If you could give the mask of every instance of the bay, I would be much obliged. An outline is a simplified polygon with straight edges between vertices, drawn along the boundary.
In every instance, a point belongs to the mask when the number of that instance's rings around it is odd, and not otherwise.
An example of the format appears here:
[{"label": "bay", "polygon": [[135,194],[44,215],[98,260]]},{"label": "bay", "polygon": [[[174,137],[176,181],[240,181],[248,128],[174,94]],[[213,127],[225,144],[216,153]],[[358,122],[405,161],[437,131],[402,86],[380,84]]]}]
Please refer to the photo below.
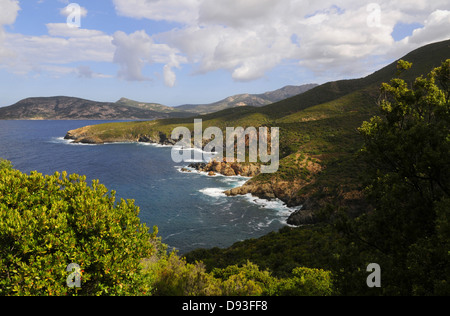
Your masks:
[{"label": "bay", "polygon": [[295,210],[286,207],[280,201],[267,201],[248,196],[226,197],[222,191],[244,184],[248,179],[240,177],[209,177],[204,174],[194,173],[181,173],[181,168],[186,167],[188,163],[177,164],[172,161],[170,147],[136,143],[123,143],[100,145],[79,145],[63,139],[67,131],[88,125],[107,123],[104,121],[0,121],[0,157],[12,161],[14,168],[26,173],[37,171],[44,174],[51,174],[64,171],[85,175],[89,181],[97,179],[109,189],[117,192],[116,197],[135,200],[141,211],[139,216],[149,227],[158,226],[159,233],[164,243],[178,250],[180,254],[199,248],[227,247],[238,241],[260,237],[285,226],[287,218]]}]

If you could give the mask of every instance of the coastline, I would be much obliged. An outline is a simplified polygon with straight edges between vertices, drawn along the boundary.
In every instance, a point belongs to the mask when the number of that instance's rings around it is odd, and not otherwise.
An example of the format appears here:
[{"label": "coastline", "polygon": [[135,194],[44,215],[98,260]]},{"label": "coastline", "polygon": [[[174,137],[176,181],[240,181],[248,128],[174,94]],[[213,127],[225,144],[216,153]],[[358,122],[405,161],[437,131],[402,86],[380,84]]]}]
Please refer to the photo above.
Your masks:
[{"label": "coastline", "polygon": [[[304,210],[304,205],[309,200],[296,194],[301,188],[305,186],[305,182],[302,180],[292,182],[279,179],[275,179],[269,182],[257,180],[260,174],[261,168],[258,164],[221,161],[217,161],[212,158],[209,162],[192,162],[188,167],[200,172],[204,172],[209,176],[215,176],[218,174],[228,177],[242,176],[249,179],[243,185],[223,191],[223,194],[229,197],[250,195],[254,198],[265,200],[269,202],[278,200],[285,204],[287,208],[296,209],[289,217],[287,221],[287,225],[299,227],[299,226],[315,224],[318,221],[312,211]],[[88,145],[101,145],[119,143],[134,143],[159,147],[172,147],[176,145],[176,141],[169,138],[162,132],[155,132],[151,135],[129,135],[129,137],[106,137],[103,139],[96,135],[92,135],[90,130],[91,126],[87,126],[76,130],[69,131],[63,139],[71,141],[73,144]],[[181,171],[185,173],[189,173],[193,171],[185,167]]]}]

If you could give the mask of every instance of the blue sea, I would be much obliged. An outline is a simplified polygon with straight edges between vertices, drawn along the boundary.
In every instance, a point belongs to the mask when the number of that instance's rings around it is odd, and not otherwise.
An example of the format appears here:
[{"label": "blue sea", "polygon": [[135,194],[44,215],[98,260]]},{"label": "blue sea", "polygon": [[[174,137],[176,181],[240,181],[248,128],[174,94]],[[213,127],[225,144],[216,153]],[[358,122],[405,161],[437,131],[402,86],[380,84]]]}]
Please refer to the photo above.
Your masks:
[{"label": "blue sea", "polygon": [[288,216],[295,210],[285,206],[279,201],[268,201],[249,196],[226,197],[222,191],[244,184],[248,179],[240,177],[208,176],[201,173],[182,173],[181,168],[186,167],[188,163],[177,164],[172,161],[170,147],[136,143],[123,143],[100,145],[86,145],[74,144],[64,139],[67,131],[89,125],[107,123],[104,121],[0,121],[0,157],[12,161],[14,168],[26,173],[37,171],[44,174],[52,174],[56,171],[86,175],[89,180],[98,179],[110,190],[115,190],[117,199],[134,199],[140,208],[140,219],[150,227],[158,226],[160,236],[165,244],[178,250],[180,254],[199,248],[227,247],[238,241],[260,237],[285,226]]}]

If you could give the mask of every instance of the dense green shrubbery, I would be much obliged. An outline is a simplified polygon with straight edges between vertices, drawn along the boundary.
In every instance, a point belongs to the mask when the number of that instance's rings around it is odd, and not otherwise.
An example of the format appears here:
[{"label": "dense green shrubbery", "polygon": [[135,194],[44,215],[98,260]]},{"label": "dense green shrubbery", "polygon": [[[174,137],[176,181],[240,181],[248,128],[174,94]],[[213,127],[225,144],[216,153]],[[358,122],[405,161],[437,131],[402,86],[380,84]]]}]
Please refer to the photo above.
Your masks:
[{"label": "dense green shrubbery", "polygon": [[[154,248],[147,227],[141,223],[137,216],[139,209],[131,201],[115,204],[114,192],[109,193],[105,187],[94,180],[91,187],[87,185],[85,177],[57,173],[51,176],[44,176],[36,172],[27,175],[8,167],[0,170],[0,295],[66,295],[70,294],[87,295],[115,295],[142,294],[150,291],[149,283],[145,275],[141,273],[141,258],[151,256]],[[81,268],[82,287],[71,289],[67,286],[67,278],[73,271],[67,272],[66,268],[74,262]]]},{"label": "dense green shrubbery", "polygon": [[[208,273],[202,263],[190,264],[174,253],[168,254],[157,236],[157,227],[151,235],[148,229],[138,218],[139,208],[131,201],[115,202],[115,192],[110,192],[95,180],[89,187],[84,176],[55,173],[51,176],[44,176],[34,171],[29,175],[13,170],[10,162],[2,160],[0,164],[0,295],[158,295],[162,296],[277,295],[331,295],[332,283],[329,272],[305,269],[294,270],[293,279],[275,279],[268,271],[260,271],[257,265],[249,263],[241,267],[231,266]],[[67,283],[75,273],[80,273],[81,288],[69,288]],[[73,263],[80,267],[79,271],[66,268]]]},{"label": "dense green shrubbery", "polygon": [[333,284],[330,272],[317,269],[295,268],[290,278],[280,279],[273,277],[269,271],[261,271],[258,266],[250,262],[241,266],[235,265],[221,269],[217,268],[207,274],[204,263],[198,262],[192,264],[173,253],[158,258],[158,260],[147,260],[147,271],[154,276],[153,286],[155,290],[154,295],[163,296],[328,296],[333,294]]},{"label": "dense green shrubbery", "polygon": [[[382,266],[389,267],[384,274],[385,285],[382,290],[384,294],[417,295],[448,294],[450,290],[449,280],[450,276],[449,235],[448,236],[450,209],[450,63],[449,58],[425,77],[419,77],[411,85],[399,78],[393,79],[389,84],[382,84],[381,116],[374,117],[371,121],[364,123],[360,131],[366,142],[361,154],[368,163],[366,192],[375,207],[374,211],[352,224],[350,231],[372,249],[372,258]],[[411,64],[401,60],[398,65],[400,73],[410,68]]]}]

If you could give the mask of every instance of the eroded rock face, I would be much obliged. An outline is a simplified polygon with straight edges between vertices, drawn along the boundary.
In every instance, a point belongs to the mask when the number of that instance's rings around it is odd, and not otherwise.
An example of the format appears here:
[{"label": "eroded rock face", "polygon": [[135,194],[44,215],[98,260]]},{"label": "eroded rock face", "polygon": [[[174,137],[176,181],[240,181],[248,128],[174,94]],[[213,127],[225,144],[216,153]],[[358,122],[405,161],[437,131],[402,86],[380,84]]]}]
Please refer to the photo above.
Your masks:
[{"label": "eroded rock face", "polygon": [[287,221],[288,224],[291,225],[295,226],[310,225],[316,224],[318,222],[316,217],[313,211],[300,209],[291,214]]},{"label": "eroded rock face", "polygon": [[270,200],[274,199],[278,199],[284,202],[289,207],[293,207],[301,205],[302,199],[297,193],[304,185],[304,184],[297,181],[291,182],[279,180],[280,181],[266,182],[262,182],[251,180],[244,184],[243,186],[226,191],[225,194],[228,196],[233,196],[251,194],[260,198]]},{"label": "eroded rock face", "polygon": [[139,142],[146,143],[151,143],[163,145],[175,145],[176,143],[177,142],[172,139],[168,138],[166,134],[159,132],[159,133],[152,135],[143,135],[139,137],[137,141]]},{"label": "eroded rock face", "polygon": [[104,142],[103,140],[98,137],[93,135],[89,135],[88,131],[88,127],[84,127],[86,128],[82,128],[75,130],[70,131],[66,134],[65,139],[68,140],[72,140],[76,143],[91,144],[103,144]]},{"label": "eroded rock face", "polygon": [[213,160],[208,163],[195,163],[188,166],[191,168],[193,168],[199,171],[210,173],[211,172],[215,174],[221,174],[227,176],[232,176],[255,177],[261,173],[261,166],[254,164],[243,164],[235,162],[229,163],[224,160],[222,161]]}]

